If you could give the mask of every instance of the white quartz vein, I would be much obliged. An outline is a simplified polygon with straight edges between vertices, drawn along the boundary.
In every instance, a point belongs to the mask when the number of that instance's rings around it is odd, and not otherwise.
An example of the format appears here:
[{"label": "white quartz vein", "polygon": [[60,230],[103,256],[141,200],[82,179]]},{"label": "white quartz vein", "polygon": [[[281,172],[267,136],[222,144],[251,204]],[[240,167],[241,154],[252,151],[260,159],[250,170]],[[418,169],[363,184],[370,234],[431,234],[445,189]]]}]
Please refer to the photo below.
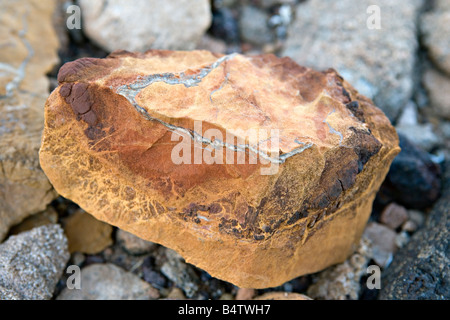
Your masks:
[{"label": "white quartz vein", "polygon": [[[144,118],[151,121],[157,121],[172,131],[188,135],[193,141],[210,146],[216,149],[219,149],[224,147],[236,152],[244,152],[248,150],[273,163],[284,163],[290,157],[300,153],[313,146],[313,143],[305,143],[295,140],[295,142],[301,146],[287,153],[279,154],[275,157],[272,157],[256,147],[248,144],[230,144],[219,139],[211,140],[204,137],[200,134],[192,130],[176,126],[156,118],[150,116],[148,112],[135,101],[136,97],[141,90],[156,82],[163,82],[170,85],[182,84],[186,87],[193,87],[198,85],[210,72],[218,67],[224,62],[234,58],[237,54],[230,54],[222,57],[210,65],[201,69],[197,74],[193,74],[187,75],[183,72],[177,74],[173,73],[152,74],[143,77],[139,77],[136,81],[130,84],[120,86],[116,90],[117,93],[125,97]],[[213,94],[224,86],[228,80],[229,73],[227,74],[222,84],[218,89],[214,90],[210,93],[210,100]]]}]

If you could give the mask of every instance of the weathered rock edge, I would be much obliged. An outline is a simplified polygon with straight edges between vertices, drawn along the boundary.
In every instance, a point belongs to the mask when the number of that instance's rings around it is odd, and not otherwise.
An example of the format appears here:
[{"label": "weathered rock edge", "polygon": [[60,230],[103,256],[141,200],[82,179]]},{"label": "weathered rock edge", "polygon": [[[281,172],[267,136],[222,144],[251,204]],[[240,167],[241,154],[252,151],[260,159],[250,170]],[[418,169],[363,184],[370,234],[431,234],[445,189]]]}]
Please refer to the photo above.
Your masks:
[{"label": "weathered rock edge", "polygon": [[450,207],[450,162],[446,161],[443,166],[444,172],[442,195],[434,205],[427,218],[426,224],[414,234],[406,246],[400,249],[396,254],[391,265],[387,268],[383,274],[382,283],[379,299],[384,300],[446,300],[450,299],[450,256],[449,237],[450,223],[449,219]]},{"label": "weathered rock edge", "polygon": [[[177,251],[189,262],[205,270],[215,277],[231,282],[240,287],[262,288],[277,286],[297,276],[318,271],[330,265],[344,261],[355,248],[370,214],[373,199],[399,149],[397,135],[386,116],[333,70],[319,72],[299,66],[290,59],[267,55],[247,57],[238,54],[226,56],[203,51],[185,52],[153,50],[143,53],[115,52],[105,59],[84,58],[65,64],[57,75],[60,85],[50,96],[45,107],[46,118],[40,153],[41,166],[59,194],[74,201],[97,218],[133,233],[144,239],[162,244]],[[173,127],[183,128],[193,137],[201,138],[207,128],[232,131],[251,124],[262,128],[280,128],[281,136],[279,169],[274,175],[260,175],[262,163],[241,165],[214,164],[174,165],[170,159],[171,151],[178,141],[170,141]],[[203,120],[203,133],[194,133],[193,120]],[[304,137],[299,143],[296,136]]]}]

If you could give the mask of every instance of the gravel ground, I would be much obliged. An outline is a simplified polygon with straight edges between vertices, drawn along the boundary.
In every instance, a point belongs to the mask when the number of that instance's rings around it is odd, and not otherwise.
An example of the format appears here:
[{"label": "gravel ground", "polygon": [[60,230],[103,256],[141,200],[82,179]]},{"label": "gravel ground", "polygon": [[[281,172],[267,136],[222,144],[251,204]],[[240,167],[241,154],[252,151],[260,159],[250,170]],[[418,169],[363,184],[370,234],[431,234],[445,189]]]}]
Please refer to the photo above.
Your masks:
[{"label": "gravel ground", "polygon": [[[448,34],[441,30],[447,28],[450,11],[443,0],[425,4],[418,1],[414,4],[404,4],[404,19],[409,19],[413,32],[406,36],[399,31],[399,37],[407,37],[402,44],[390,41],[387,45],[406,45],[409,53],[402,52],[400,57],[383,57],[388,61],[376,71],[377,82],[387,81],[387,86],[398,85],[397,89],[382,97],[390,117],[401,135],[402,153],[395,161],[375,201],[372,215],[360,246],[346,262],[317,273],[296,278],[279,287],[261,290],[243,289],[212,277],[204,271],[186,263],[176,252],[156,244],[147,242],[112,226],[104,226],[101,221],[96,229],[86,228],[94,224],[86,221],[87,214],[74,203],[60,196],[50,203],[45,211],[30,217],[10,229],[8,236],[19,235],[42,224],[58,224],[63,227],[69,241],[70,256],[63,271],[73,264],[81,268],[84,282],[90,284],[86,291],[80,290],[76,295],[66,290],[71,274],[63,272],[50,299],[225,299],[251,299],[269,292],[301,293],[315,299],[335,299],[372,300],[380,298],[380,290],[367,288],[371,274],[366,271],[368,266],[378,266],[383,278],[398,254],[421,229],[419,245],[434,246],[433,237],[427,238],[426,221],[431,210],[443,193],[444,163],[450,153],[450,105],[447,98],[450,76],[448,72],[450,50],[435,47],[439,39],[448,39]],[[297,33],[306,30],[296,18],[308,10],[315,16],[327,15],[319,10],[326,10],[314,0],[300,1],[252,1],[214,0],[212,5],[209,29],[201,32],[197,47],[220,52],[239,52],[248,54],[271,53],[278,55],[294,55],[303,38]],[[110,52],[86,34],[85,28],[69,30],[60,24],[65,21],[65,9],[70,2],[60,0],[60,12],[54,22],[61,45],[58,52],[60,61],[47,75],[51,91],[58,85],[56,77],[61,64],[83,57],[106,57]],[[317,54],[333,41],[340,41],[340,48],[353,41],[358,46],[357,39],[345,39],[345,30],[319,29],[319,33],[325,44],[318,42],[313,52],[301,48],[301,54]],[[367,84],[349,68],[348,75],[370,94],[374,83]],[[408,297],[415,299],[450,299],[449,292],[442,289],[442,295]],[[369,74],[378,62],[375,55],[371,61],[362,60]],[[404,68],[391,75],[396,58],[404,62]],[[433,275],[445,282],[448,269]],[[107,287],[117,286],[116,296],[108,296]],[[359,47],[358,52],[352,59],[364,54],[364,47]],[[441,206],[441,210],[444,216],[448,216],[448,207]],[[432,280],[422,277],[424,287]],[[390,79],[382,79],[382,74],[389,74]],[[6,285],[0,279],[0,291]],[[402,298],[391,294],[388,299]],[[7,245],[7,236],[0,247]],[[402,97],[392,96],[401,91]],[[306,62],[317,57],[309,56]],[[448,249],[443,254],[448,258]],[[403,81],[399,85],[394,79]],[[318,61],[327,58],[325,54]],[[447,13],[439,14],[438,9]],[[402,273],[395,277],[401,279]]]}]

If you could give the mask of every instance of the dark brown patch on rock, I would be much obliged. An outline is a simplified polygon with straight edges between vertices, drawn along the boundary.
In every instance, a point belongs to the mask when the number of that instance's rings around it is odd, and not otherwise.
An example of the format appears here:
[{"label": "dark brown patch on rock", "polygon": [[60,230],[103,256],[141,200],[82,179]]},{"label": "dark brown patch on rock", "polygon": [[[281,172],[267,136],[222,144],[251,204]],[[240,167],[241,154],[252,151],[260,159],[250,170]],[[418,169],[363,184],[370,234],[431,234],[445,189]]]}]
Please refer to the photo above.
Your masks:
[{"label": "dark brown patch on rock", "polygon": [[81,58],[74,61],[68,62],[63,65],[58,72],[57,79],[59,83],[68,82],[73,82],[81,80],[91,80],[100,78],[108,74],[110,70],[116,67],[120,64],[120,61],[115,59],[111,59],[107,62],[105,59],[91,58]]},{"label": "dark brown patch on rock", "polygon": [[370,132],[359,130],[355,128],[351,127],[350,130],[354,131],[354,134],[350,142],[354,147],[355,152],[358,157],[358,174],[363,170],[364,166],[369,160],[371,157],[379,152],[382,146],[382,145]]},{"label": "dark brown patch on rock", "polygon": [[66,98],[67,97],[70,95],[72,89],[72,85],[71,83],[67,83],[63,85],[62,85],[59,91],[59,92],[61,95],[61,96]]},{"label": "dark brown patch on rock", "polygon": [[[365,123],[364,114],[360,107],[359,102],[355,100],[356,101],[352,101],[346,104],[347,109],[360,121]],[[344,88],[343,90],[345,90]]]},{"label": "dark brown patch on rock", "polygon": [[98,120],[96,114],[91,110],[90,110],[81,116],[81,118],[87,123],[92,126],[96,125]]}]

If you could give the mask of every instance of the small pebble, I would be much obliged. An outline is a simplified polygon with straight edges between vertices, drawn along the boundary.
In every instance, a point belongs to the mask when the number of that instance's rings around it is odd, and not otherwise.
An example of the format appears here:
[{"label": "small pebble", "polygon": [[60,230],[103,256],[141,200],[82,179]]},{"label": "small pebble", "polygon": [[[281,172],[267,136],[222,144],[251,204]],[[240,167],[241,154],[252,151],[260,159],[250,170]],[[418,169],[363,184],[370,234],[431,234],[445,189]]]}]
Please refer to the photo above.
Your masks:
[{"label": "small pebble", "polygon": [[124,250],[133,255],[140,255],[148,253],[154,249],[157,245],[155,243],[141,239],[135,235],[123,230],[118,229],[116,233],[116,240]]},{"label": "small pebble", "polygon": [[397,248],[396,243],[396,239],[397,235],[396,232],[384,225],[374,222],[370,222],[367,226],[364,232],[364,236],[369,239],[372,245],[373,256],[373,260],[381,267],[386,268],[390,263],[392,261],[393,255]]},{"label": "small pebble", "polygon": [[167,297],[167,299],[174,300],[185,300],[186,298],[183,292],[180,288],[174,287],[170,292]]},{"label": "small pebble", "polygon": [[408,213],[406,209],[402,206],[395,203],[392,203],[385,207],[385,208],[381,214],[380,218],[380,222],[394,230],[401,226],[408,218]]}]

